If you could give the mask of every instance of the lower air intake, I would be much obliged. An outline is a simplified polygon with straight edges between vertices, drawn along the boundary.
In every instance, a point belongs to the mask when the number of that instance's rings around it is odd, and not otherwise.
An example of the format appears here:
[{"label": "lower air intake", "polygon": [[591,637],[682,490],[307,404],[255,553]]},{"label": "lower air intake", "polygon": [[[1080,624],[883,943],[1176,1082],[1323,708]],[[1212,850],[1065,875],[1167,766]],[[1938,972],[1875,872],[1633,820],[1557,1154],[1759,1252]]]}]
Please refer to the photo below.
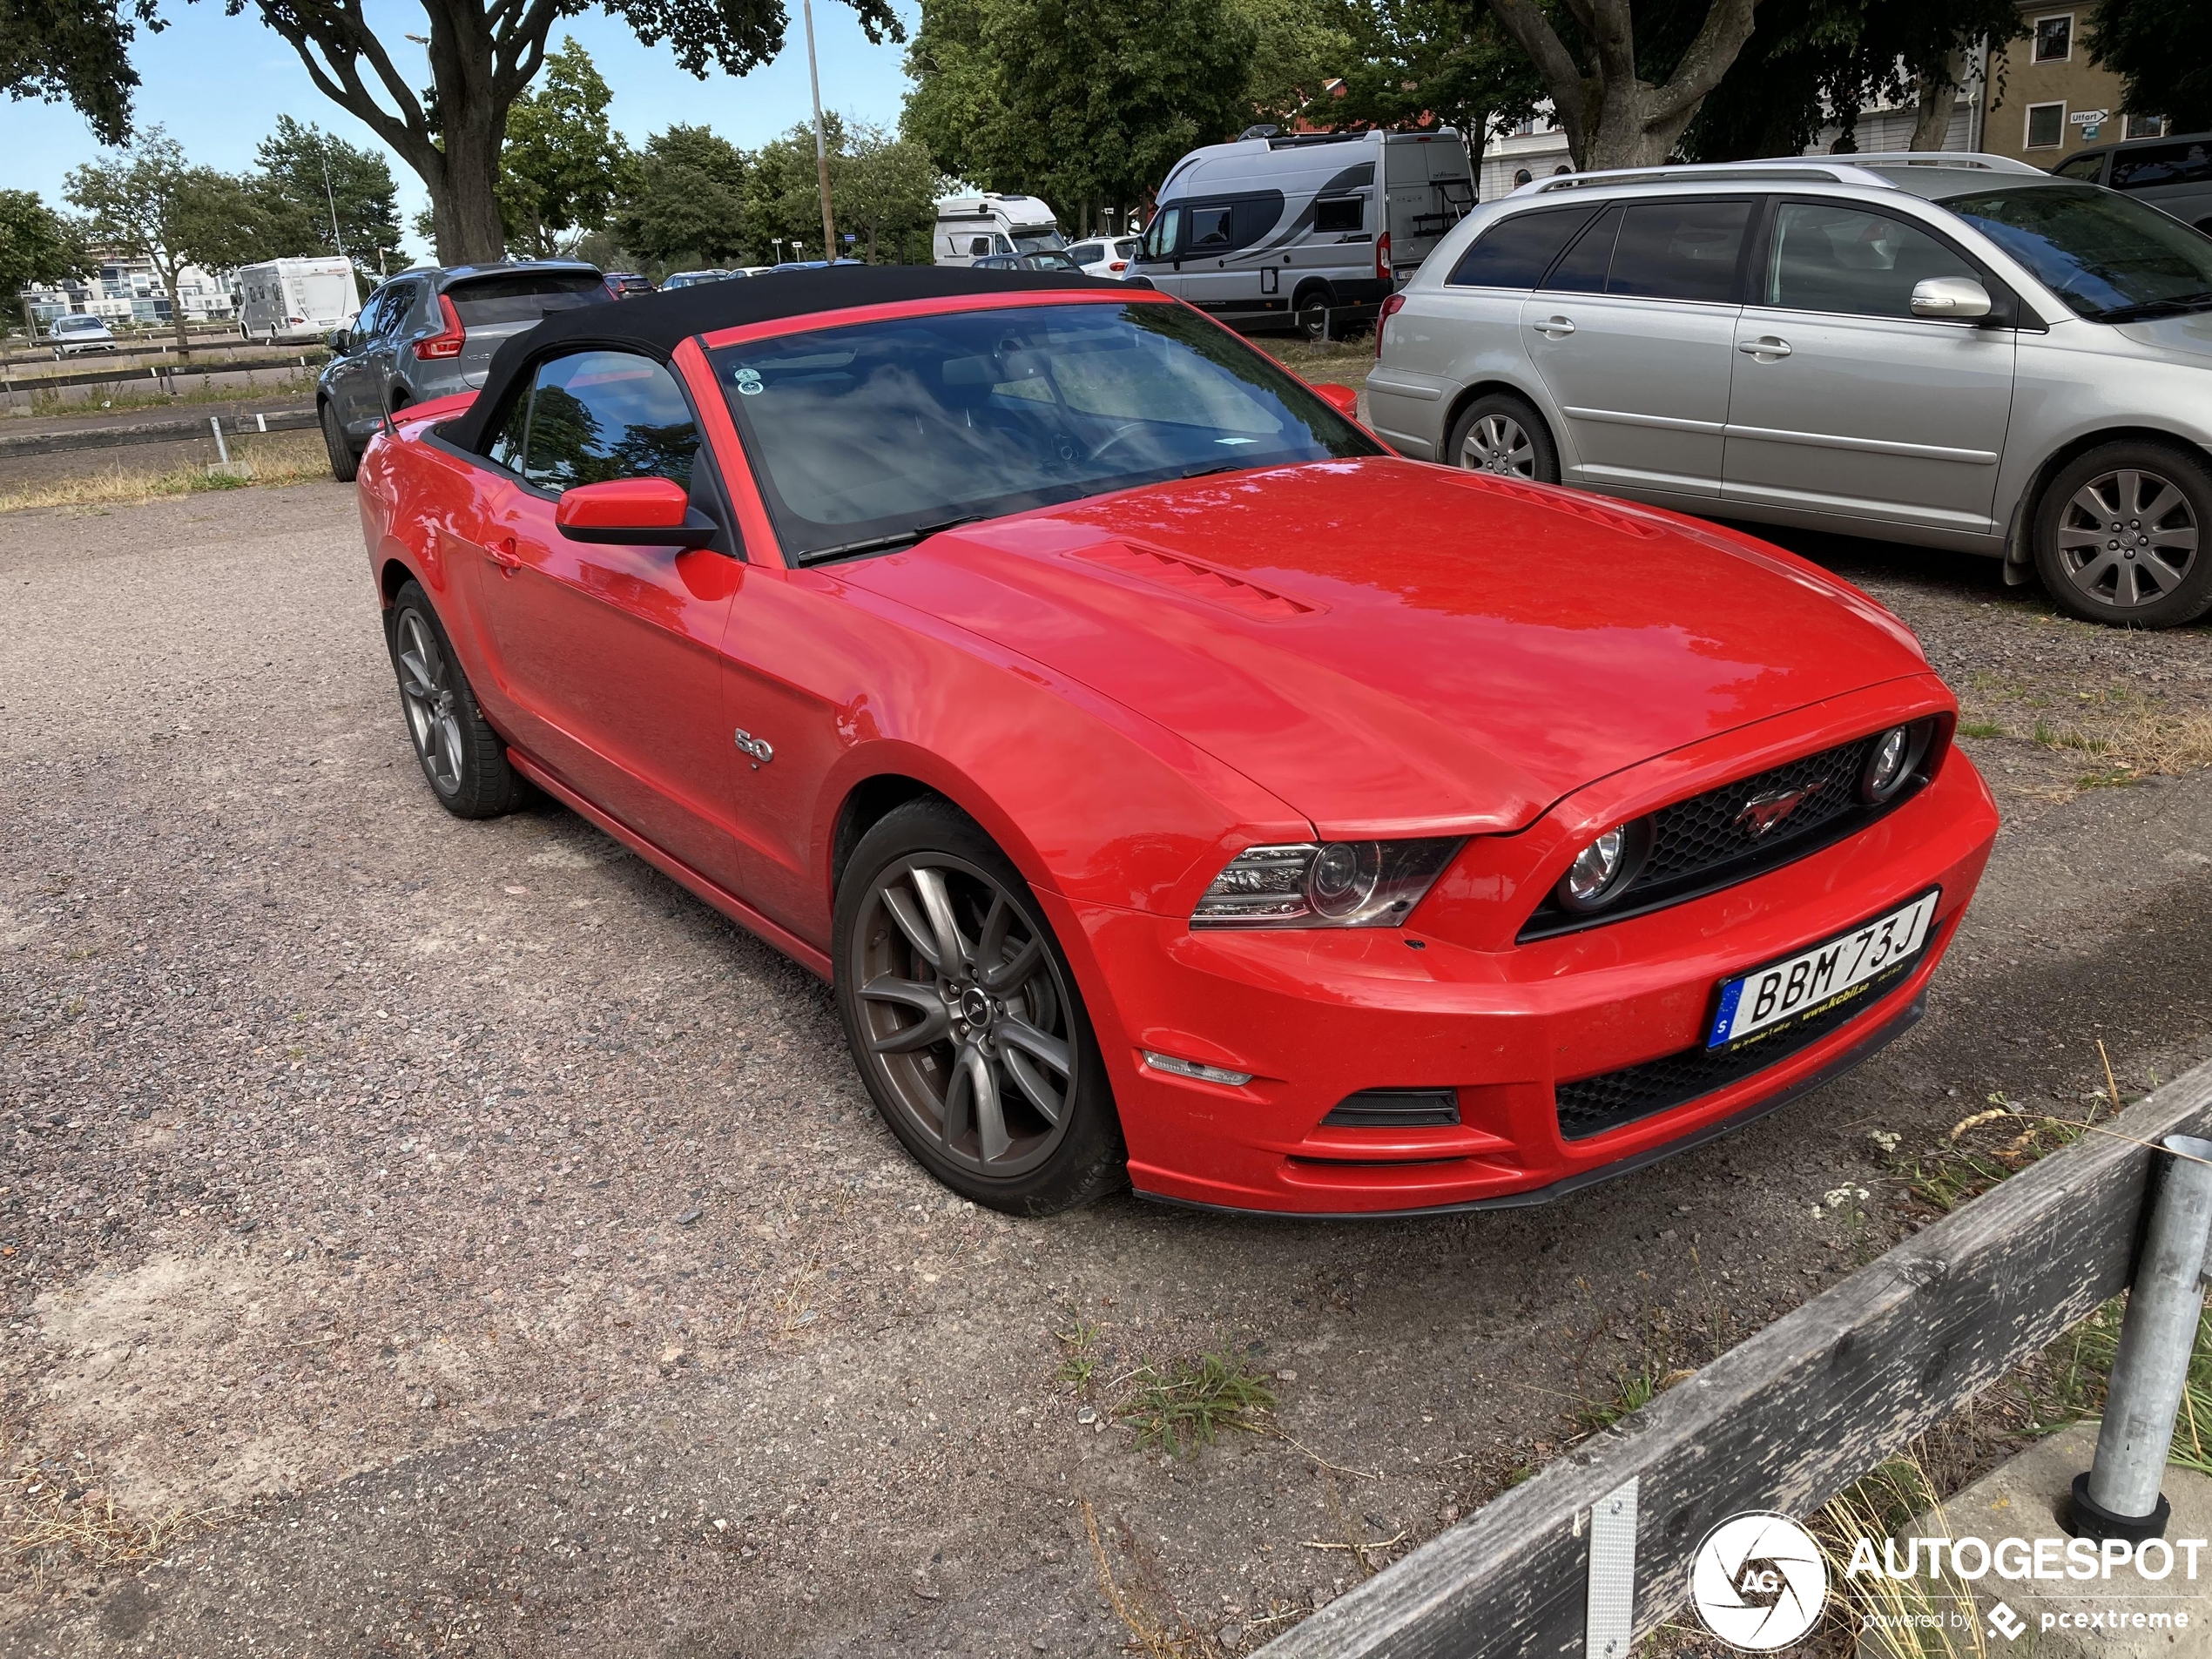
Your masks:
[{"label": "lower air intake", "polygon": [[1346,1097],[1322,1120],[1322,1127],[1349,1128],[1398,1128],[1452,1126],[1460,1123],[1456,1091],[1447,1089],[1378,1089],[1360,1091]]}]

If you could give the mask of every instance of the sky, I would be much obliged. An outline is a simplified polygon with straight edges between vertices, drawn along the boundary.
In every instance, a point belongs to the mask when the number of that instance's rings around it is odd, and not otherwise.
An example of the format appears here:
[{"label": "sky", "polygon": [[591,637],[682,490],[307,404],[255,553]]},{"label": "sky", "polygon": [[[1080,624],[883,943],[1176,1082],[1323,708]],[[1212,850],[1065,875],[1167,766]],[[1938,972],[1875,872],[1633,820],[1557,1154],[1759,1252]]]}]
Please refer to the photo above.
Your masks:
[{"label": "sky", "polygon": [[[190,161],[235,172],[253,165],[255,147],[284,112],[368,148],[383,149],[368,129],[316,91],[292,49],[249,10],[233,18],[211,0],[164,7],[171,24],[158,36],[140,31],[133,52],[141,81],[134,108],[140,129],[159,124],[182,145]],[[587,50],[613,91],[610,120],[633,146],[673,123],[706,125],[740,146],[752,148],[812,116],[799,0],[790,0],[786,49],[775,61],[739,79],[711,71],[704,83],[682,71],[667,46],[644,47],[621,22],[594,11],[556,27],[552,44],[568,33]],[[857,120],[895,126],[907,86],[900,44],[870,45],[849,7],[837,0],[814,0],[823,105]],[[84,120],[66,105],[0,101],[0,187],[33,190],[57,206],[69,169],[100,153]],[[421,10],[402,0],[368,0],[381,37],[419,54],[401,36],[427,33]],[[428,201],[418,178],[395,156],[389,156],[405,226]],[[901,0],[897,8],[911,31],[917,8]],[[410,236],[410,252],[421,257],[429,252]]]}]

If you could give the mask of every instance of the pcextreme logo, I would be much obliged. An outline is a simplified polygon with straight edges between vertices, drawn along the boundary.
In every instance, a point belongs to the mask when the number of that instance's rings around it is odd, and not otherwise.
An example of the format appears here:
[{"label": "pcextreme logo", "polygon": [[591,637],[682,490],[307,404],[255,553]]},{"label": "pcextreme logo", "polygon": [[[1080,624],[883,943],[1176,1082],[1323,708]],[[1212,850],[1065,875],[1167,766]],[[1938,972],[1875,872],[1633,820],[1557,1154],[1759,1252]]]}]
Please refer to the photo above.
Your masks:
[{"label": "pcextreme logo", "polygon": [[1708,1534],[1691,1559],[1689,1597],[1708,1629],[1724,1642],[1745,1651],[1767,1652],[1787,1647],[1805,1636],[1818,1621],[1827,1594],[1827,1570],[1819,1545],[1800,1525],[1781,1514],[1756,1512],[1729,1518]]}]

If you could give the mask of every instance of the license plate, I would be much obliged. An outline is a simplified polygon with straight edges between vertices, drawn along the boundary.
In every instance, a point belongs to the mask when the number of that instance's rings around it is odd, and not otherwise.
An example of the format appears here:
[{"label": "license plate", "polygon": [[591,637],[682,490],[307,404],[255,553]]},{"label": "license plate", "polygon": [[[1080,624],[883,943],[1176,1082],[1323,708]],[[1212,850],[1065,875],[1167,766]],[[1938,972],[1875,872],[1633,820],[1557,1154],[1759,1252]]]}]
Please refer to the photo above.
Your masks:
[{"label": "license plate", "polygon": [[1784,960],[1722,982],[1716,1012],[1708,1039],[1709,1050],[1728,1047],[1782,1024],[1830,1009],[1860,994],[1868,982],[1915,954],[1924,945],[1940,893],[1937,888],[1877,919]]}]

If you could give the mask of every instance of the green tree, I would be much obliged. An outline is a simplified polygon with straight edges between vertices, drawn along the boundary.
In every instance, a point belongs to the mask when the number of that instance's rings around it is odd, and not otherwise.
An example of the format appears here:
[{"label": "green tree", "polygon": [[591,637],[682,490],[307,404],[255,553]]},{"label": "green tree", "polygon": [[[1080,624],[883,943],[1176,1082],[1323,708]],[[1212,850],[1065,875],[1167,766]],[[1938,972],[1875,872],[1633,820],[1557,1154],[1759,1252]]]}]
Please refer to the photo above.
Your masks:
[{"label": "green tree", "polygon": [[[818,257],[821,233],[819,188],[813,126],[801,123],[763,146],[752,158],[745,194],[745,229],[750,247],[780,260]],[[847,139],[845,125],[835,111],[824,112],[825,146],[833,159],[842,155]],[[833,184],[833,208],[837,205]]]},{"label": "green tree", "polygon": [[1345,91],[1325,111],[1328,125],[1412,127],[1430,118],[1460,132],[1477,179],[1489,137],[1534,115],[1547,92],[1533,63],[1478,0],[1351,0],[1345,9],[1352,20],[1355,57],[1344,76]]},{"label": "green tree", "polygon": [[1122,213],[1156,188],[1175,161],[1196,145],[1233,138],[1257,115],[1246,95],[1256,45],[1252,29],[1224,0],[921,0],[921,20],[907,60],[915,86],[907,98],[904,130],[924,144],[941,171],[988,188],[1040,194],[1076,229],[1088,229],[1101,206]]},{"label": "green tree", "polygon": [[535,257],[550,257],[562,251],[563,233],[600,228],[609,217],[628,161],[627,148],[611,129],[606,114],[612,93],[588,55],[570,37],[564,37],[563,47],[549,54],[541,84],[516,99],[509,110],[498,192],[509,241]]},{"label": "green tree", "polygon": [[[355,146],[288,115],[279,115],[274,131],[257,146],[258,166],[270,194],[295,214],[301,238],[288,251],[345,253],[365,276],[379,269],[380,255],[399,256],[403,250],[395,181],[387,160],[380,152]],[[336,238],[332,234],[334,208]]]},{"label": "green tree", "polygon": [[35,192],[0,189],[0,293],[11,300],[30,285],[52,285],[90,272],[93,266],[77,226],[46,206]]},{"label": "green tree", "polygon": [[705,126],[678,125],[650,138],[626,170],[610,229],[618,245],[663,273],[684,265],[745,263],[749,246],[745,232],[746,191],[751,167],[745,153]]},{"label": "green tree", "polygon": [[188,265],[221,273],[276,253],[283,227],[257,182],[186,164],[180,147],[156,126],[114,159],[80,165],[68,174],[66,196],[85,216],[84,234],[93,245],[152,262],[169,299],[179,353],[189,350],[179,285],[181,272]]},{"label": "green tree", "polygon": [[948,186],[921,141],[853,123],[846,147],[831,158],[832,194],[836,222],[856,235],[862,258],[873,264],[885,246],[897,253],[894,262],[901,262],[917,232],[924,246],[934,223],[934,201]]},{"label": "green tree", "polygon": [[2201,0],[2100,0],[2087,39],[2093,62],[2117,71],[2123,80],[2124,109],[2140,114],[2164,114],[2175,132],[2199,132],[2212,128],[2212,10]]},{"label": "green tree", "polygon": [[1244,92],[1254,119],[1287,126],[1303,115],[1317,120],[1322,118],[1307,112],[1330,80],[1345,75],[1359,57],[1355,33],[1371,12],[1391,10],[1392,0],[1226,0],[1227,8],[1253,42]]},{"label": "green tree", "polygon": [[[227,11],[253,10],[294,49],[316,89],[359,119],[421,179],[430,195],[438,259],[448,264],[499,259],[506,236],[497,183],[509,113],[540,72],[552,26],[588,9],[586,0],[415,0],[422,13],[411,35],[398,6],[368,7],[360,0],[224,0]],[[138,26],[158,27],[158,0],[0,0],[0,84],[11,96],[69,99],[109,138],[127,132],[135,78],[127,52]],[[600,0],[648,46],[667,42],[684,70],[703,79],[711,65],[734,78],[777,57],[784,43],[787,16],[784,0]],[[890,0],[849,0],[871,41],[906,37]],[[429,85],[421,87],[414,39],[426,43]]]}]

